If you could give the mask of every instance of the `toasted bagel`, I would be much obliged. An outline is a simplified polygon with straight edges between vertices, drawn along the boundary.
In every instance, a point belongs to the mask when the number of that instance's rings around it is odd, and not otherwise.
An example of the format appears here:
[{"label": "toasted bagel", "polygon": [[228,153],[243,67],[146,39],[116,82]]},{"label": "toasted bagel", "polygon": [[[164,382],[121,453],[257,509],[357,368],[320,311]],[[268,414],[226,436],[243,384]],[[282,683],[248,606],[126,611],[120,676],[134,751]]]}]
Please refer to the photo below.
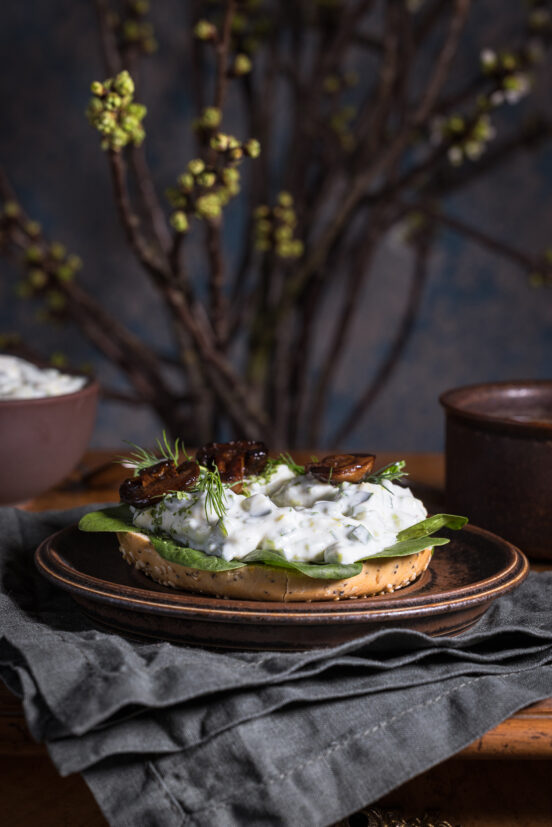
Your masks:
[{"label": "toasted bagel", "polygon": [[221,597],[257,601],[277,601],[286,602],[335,600],[365,597],[393,591],[407,586],[423,573],[428,566],[432,555],[431,547],[407,556],[383,558],[364,561],[362,572],[352,577],[340,580],[315,579],[290,570],[277,568],[262,564],[251,564],[226,571],[214,572],[200,570],[167,560],[158,553],[146,535],[138,532],[118,532],[117,536],[123,557],[130,564],[164,586]]}]

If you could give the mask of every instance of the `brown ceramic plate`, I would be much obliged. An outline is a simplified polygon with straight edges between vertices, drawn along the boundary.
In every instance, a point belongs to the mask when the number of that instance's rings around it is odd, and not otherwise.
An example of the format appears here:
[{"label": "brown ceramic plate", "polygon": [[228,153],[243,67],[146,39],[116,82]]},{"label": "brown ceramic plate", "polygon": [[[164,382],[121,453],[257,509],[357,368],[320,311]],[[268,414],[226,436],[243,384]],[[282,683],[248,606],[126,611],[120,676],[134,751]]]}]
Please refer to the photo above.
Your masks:
[{"label": "brown ceramic plate", "polygon": [[454,635],[472,626],[488,608],[493,600],[519,585],[528,574],[528,564],[524,555],[508,542],[486,531],[471,526],[451,534],[452,542],[437,549],[429,568],[416,582],[397,592],[365,599],[323,602],[287,603],[219,599],[166,588],[151,580],[123,560],[114,535],[80,532],[76,526],[70,526],[46,539],[37,550],[35,558],[39,569],[50,581],[69,592],[93,623],[132,637],[169,640],[173,642],[221,648],[248,649],[302,649],[335,645],[378,629],[396,627],[412,629],[432,635]]}]

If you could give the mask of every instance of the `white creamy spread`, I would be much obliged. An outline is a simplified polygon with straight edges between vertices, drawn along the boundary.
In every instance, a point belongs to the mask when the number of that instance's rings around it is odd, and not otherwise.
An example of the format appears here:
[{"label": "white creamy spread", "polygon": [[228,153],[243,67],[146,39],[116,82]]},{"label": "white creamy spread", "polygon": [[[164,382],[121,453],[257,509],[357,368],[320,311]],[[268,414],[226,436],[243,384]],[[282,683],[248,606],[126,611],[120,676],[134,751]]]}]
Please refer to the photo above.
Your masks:
[{"label": "white creamy spread", "polygon": [[86,377],[71,376],[63,373],[54,368],[43,369],[18,357],[7,355],[0,355],[0,399],[25,399],[56,396],[75,392],[81,389],[86,383]]},{"label": "white creamy spread", "polygon": [[182,492],[166,495],[159,504],[143,509],[132,509],[134,525],[154,533],[159,532],[169,536],[182,545],[230,560],[239,560],[255,549],[279,550],[287,560],[306,562],[336,562],[348,564],[377,553],[397,542],[397,533],[424,519],[428,515],[422,503],[414,497],[409,489],[388,481],[381,483],[342,483],[335,485],[320,482],[310,474],[297,475],[285,464],[278,464],[268,479],[261,476],[247,480],[245,490],[240,495],[225,487],[225,515],[222,521],[206,504],[206,495],[202,492]]}]

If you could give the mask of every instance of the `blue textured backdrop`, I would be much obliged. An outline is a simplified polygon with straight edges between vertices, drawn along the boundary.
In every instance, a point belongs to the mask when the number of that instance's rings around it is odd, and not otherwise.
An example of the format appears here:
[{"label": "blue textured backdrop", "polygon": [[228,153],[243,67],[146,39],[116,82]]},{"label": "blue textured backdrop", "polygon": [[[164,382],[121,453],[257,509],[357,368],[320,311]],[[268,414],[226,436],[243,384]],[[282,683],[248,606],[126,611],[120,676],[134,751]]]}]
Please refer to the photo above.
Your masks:
[{"label": "blue textured backdrop", "polygon": [[[47,3],[10,3],[0,11],[2,128],[0,132],[0,155],[30,213],[42,222],[48,235],[63,241],[86,261],[83,280],[138,333],[164,347],[168,344],[163,315],[148,284],[127,250],[115,212],[106,165],[97,139],[83,116],[91,79],[103,77],[93,5],[85,0],[53,0]],[[452,386],[483,380],[552,376],[552,292],[532,289],[516,267],[446,232],[432,258],[430,276],[416,328],[402,364],[348,445],[359,449],[440,450],[443,437],[442,415],[437,402],[438,393]],[[525,153],[449,201],[449,211],[524,249],[540,250],[550,245],[552,150],[548,145],[531,154]],[[189,80],[185,70],[184,4],[166,0],[155,5],[153,15],[160,47],[144,74],[141,96],[148,105],[147,151],[161,190],[171,183],[191,154],[187,123],[190,105]],[[365,383],[387,345],[390,331],[399,315],[407,277],[408,252],[392,234],[378,256],[377,268],[362,298],[366,308],[380,307],[378,316],[367,327],[360,312],[355,328],[354,345],[339,378],[332,401],[332,418],[343,412],[355,388]],[[0,261],[0,327],[19,330],[40,349],[69,351],[75,361],[94,361],[99,377],[111,385],[121,384],[120,378],[73,330],[37,325],[28,306],[15,299],[7,264]],[[103,402],[94,436],[95,446],[119,446],[123,438],[150,443],[160,426],[147,412]],[[496,28],[506,29],[518,12],[517,5],[488,0],[480,6],[478,40],[492,42]],[[545,76],[535,91],[542,106],[550,108],[550,88]],[[465,61],[476,59],[475,46]]]}]

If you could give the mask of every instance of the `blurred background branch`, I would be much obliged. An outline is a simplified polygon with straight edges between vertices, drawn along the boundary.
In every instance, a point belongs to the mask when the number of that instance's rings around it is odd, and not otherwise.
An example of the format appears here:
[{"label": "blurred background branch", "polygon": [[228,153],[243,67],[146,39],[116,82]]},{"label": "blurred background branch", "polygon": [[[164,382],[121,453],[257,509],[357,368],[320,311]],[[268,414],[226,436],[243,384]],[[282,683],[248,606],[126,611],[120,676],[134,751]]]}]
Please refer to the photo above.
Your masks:
[{"label": "blurred background branch", "polygon": [[[48,237],[26,211],[4,172],[0,180],[0,249],[20,262],[23,274],[19,287],[20,298],[39,300],[43,317],[57,323],[75,322],[81,333],[127,378],[131,391],[108,388],[105,394],[126,404],[150,406],[171,432],[194,444],[225,435],[266,439],[276,446],[346,445],[402,361],[420,311],[432,253],[443,227],[514,263],[532,286],[552,285],[551,251],[529,251],[443,209],[442,200],[496,172],[517,152],[531,150],[551,137],[550,121],[536,110],[520,119],[499,115],[529,96],[552,39],[550,3],[540,0],[528,4],[525,25],[497,44],[479,43],[479,59],[466,77],[455,69],[475,11],[469,0],[450,2],[342,0],[288,3],[277,0],[232,0],[190,3],[186,53],[196,114],[192,124],[197,150],[182,172],[176,169],[165,199],[159,193],[144,150],[146,109],[141,97],[148,56],[157,50],[157,42],[147,0],[95,0],[106,79],[92,83],[87,117],[100,136],[113,186],[114,198],[127,243],[165,308],[174,349],[164,357],[105,308],[81,277],[82,260]],[[409,282],[387,346],[368,381],[360,378],[351,404],[329,428],[332,391],[346,358],[359,359],[351,333],[368,283],[378,279],[378,252],[391,234],[402,240],[411,260]],[[236,200],[245,215],[230,243],[224,226]],[[329,300],[334,308],[330,329],[321,323]],[[196,265],[197,241],[203,245],[205,267]]]}]

